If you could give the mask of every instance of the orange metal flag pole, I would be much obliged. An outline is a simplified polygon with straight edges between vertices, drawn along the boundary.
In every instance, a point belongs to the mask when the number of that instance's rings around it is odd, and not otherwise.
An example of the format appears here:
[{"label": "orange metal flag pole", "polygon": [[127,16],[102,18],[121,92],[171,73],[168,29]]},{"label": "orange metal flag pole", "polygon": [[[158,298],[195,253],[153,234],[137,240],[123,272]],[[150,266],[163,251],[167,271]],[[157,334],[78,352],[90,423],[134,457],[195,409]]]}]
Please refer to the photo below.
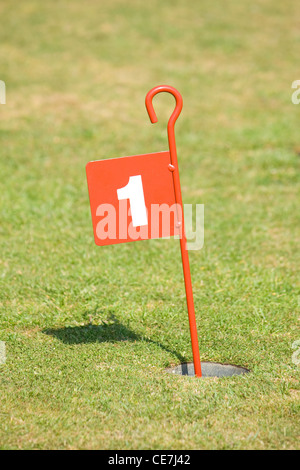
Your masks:
[{"label": "orange metal flag pole", "polygon": [[201,367],[198,340],[192,286],[188,251],[185,230],[183,208],[180,181],[177,156],[174,127],[175,127],[175,123],[182,109],[183,103],[182,97],[176,89],[170,86],[162,85],[152,89],[147,93],[145,102],[147,111],[151,121],[153,123],[157,122],[157,117],[152,104],[153,97],[160,92],[167,92],[173,95],[176,100],[176,106],[168,122],[168,137],[171,163],[169,166],[170,171],[173,173],[173,177],[176,203],[179,204],[182,210],[181,230],[180,244],[185,286],[189,321],[194,367],[196,376],[201,377]]}]

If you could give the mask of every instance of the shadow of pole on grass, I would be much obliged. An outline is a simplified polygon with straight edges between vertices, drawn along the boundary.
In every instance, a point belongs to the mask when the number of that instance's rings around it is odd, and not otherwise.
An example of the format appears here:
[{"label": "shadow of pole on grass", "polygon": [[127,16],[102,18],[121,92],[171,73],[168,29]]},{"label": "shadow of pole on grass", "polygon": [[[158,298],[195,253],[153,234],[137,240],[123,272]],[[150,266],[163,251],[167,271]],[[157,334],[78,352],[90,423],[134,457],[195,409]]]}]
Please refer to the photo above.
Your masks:
[{"label": "shadow of pole on grass", "polygon": [[99,325],[89,324],[82,326],[55,328],[49,328],[42,330],[43,333],[54,337],[66,344],[72,345],[77,344],[81,344],[110,342],[113,343],[125,341],[129,341],[133,342],[142,341],[152,344],[154,344],[165,351],[174,355],[182,362],[186,359],[179,353],[165,346],[159,342],[146,338],[136,333],[121,323],[115,316],[111,314],[108,320]]}]

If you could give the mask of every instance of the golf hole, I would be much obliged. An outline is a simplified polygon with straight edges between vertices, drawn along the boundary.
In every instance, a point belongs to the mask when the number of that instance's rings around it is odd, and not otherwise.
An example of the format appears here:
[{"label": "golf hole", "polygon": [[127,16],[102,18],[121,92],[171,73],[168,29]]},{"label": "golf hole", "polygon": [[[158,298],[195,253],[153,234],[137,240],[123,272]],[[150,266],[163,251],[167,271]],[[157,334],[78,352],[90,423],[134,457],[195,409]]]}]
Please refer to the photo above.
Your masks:
[{"label": "golf hole", "polygon": [[[229,364],[225,364],[210,362],[201,362],[202,376],[203,378],[212,377],[228,377],[245,374],[251,371],[243,367]],[[172,374],[186,376],[195,376],[194,365],[191,361],[187,363],[183,363],[171,368],[167,368],[166,371]]]}]

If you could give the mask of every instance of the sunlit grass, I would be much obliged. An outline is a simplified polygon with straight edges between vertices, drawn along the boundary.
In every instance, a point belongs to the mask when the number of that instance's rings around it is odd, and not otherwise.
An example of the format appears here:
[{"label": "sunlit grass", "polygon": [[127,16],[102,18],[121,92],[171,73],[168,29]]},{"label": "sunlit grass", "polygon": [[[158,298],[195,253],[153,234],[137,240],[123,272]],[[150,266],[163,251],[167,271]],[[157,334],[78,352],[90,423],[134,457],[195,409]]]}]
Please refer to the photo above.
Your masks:
[{"label": "sunlit grass", "polygon": [[[157,1],[20,2],[16,10],[14,1],[1,2],[0,57],[0,79],[7,83],[7,105],[0,105],[0,144],[1,246],[0,273],[1,341],[6,341],[7,363],[0,365],[0,448],[102,448],[151,449],[224,448],[228,449],[297,448],[299,387],[297,366],[292,362],[292,343],[298,339],[299,293],[299,129],[300,107],[291,103],[291,83],[299,77],[300,32],[293,0],[282,3],[264,0],[249,4],[235,0],[210,2]],[[203,250],[190,253],[201,356],[205,360],[235,363],[252,369],[248,376],[215,380],[185,379],[164,374],[165,366],[192,359],[178,241],[157,240],[101,248],[94,246],[84,165],[90,160],[157,151],[167,149],[166,124],[174,105],[172,97],[161,95],[154,100],[159,123],[151,125],[144,106],[144,97],[151,87],[164,83],[175,86],[183,95],[184,109],[176,125],[176,133],[184,202],[205,204],[205,244]]]}]

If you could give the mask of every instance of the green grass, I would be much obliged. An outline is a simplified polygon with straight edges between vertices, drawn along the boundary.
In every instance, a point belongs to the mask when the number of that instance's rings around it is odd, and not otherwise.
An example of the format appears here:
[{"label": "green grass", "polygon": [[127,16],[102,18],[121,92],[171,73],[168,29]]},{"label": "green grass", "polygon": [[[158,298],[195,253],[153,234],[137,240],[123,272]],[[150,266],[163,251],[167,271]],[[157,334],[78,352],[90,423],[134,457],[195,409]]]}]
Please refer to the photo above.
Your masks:
[{"label": "green grass", "polygon": [[[299,339],[299,222],[300,106],[291,104],[292,82],[299,78],[300,33],[295,1],[260,0],[251,4],[237,0],[189,2],[182,0],[142,2],[137,0],[124,1],[21,2],[1,1],[0,78],[7,83],[7,105],[0,105],[0,146],[1,244],[0,275],[1,341],[6,341],[7,363],[0,365],[0,448],[5,449],[90,449],[296,449],[299,445],[299,368],[292,362],[293,342]],[[205,203],[205,244],[203,250],[190,252],[190,258],[202,360],[239,364],[252,370],[250,375],[230,378],[201,380],[171,376],[163,372],[166,366],[192,359],[178,240],[155,240],[100,248],[94,245],[84,165],[90,160],[166,150],[166,124],[174,105],[173,97],[161,95],[154,100],[159,122],[151,127],[144,105],[144,98],[149,89],[163,82],[175,86],[184,96],[184,110],[175,126],[184,203]]]}]

